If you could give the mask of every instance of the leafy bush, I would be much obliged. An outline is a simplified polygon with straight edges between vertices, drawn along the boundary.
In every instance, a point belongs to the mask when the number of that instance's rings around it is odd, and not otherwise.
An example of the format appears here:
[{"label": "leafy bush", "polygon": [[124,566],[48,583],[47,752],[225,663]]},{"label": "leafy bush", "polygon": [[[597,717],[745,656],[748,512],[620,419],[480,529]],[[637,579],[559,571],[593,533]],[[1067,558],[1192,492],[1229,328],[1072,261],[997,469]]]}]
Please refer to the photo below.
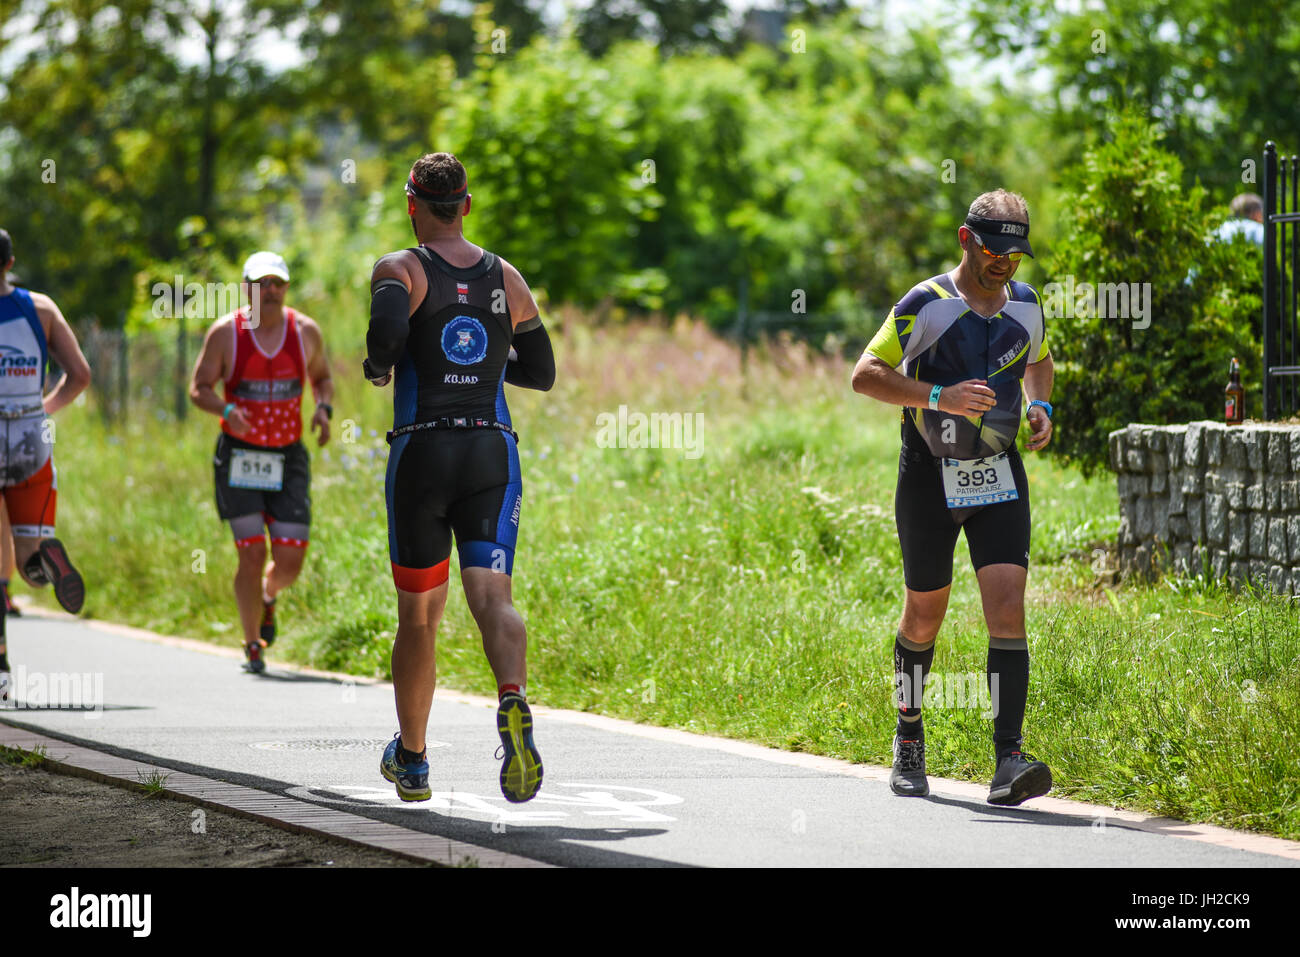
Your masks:
[{"label": "leafy bush", "polygon": [[[1091,473],[1106,462],[1108,433],[1132,422],[1170,424],[1223,416],[1223,390],[1232,356],[1243,362],[1243,382],[1258,381],[1259,351],[1247,313],[1258,306],[1258,252],[1247,243],[1206,243],[1223,211],[1204,207],[1205,191],[1199,186],[1183,188],[1181,161],[1159,147],[1160,134],[1143,119],[1125,115],[1112,122],[1108,140],[1091,150],[1065,178],[1067,202],[1048,272],[1054,283],[1043,288],[1049,343],[1056,363],[1054,452]],[[1130,299],[1129,316],[1115,315],[1123,301],[1082,296],[1083,283],[1095,288],[1102,283],[1137,285],[1146,318],[1136,318]]]}]

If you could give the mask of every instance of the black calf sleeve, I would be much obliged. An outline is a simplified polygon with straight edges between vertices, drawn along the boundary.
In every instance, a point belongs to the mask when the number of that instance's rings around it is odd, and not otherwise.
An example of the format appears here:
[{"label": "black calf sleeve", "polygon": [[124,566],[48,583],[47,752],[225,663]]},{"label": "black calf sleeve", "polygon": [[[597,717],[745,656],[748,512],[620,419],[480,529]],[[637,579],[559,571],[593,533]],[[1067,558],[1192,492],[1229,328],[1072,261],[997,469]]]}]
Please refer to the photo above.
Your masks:
[{"label": "black calf sleeve", "polygon": [[1028,695],[1030,662],[1027,640],[991,638],[987,661],[987,674],[993,711],[995,753],[999,759],[1011,752],[1021,750],[1022,730]]}]

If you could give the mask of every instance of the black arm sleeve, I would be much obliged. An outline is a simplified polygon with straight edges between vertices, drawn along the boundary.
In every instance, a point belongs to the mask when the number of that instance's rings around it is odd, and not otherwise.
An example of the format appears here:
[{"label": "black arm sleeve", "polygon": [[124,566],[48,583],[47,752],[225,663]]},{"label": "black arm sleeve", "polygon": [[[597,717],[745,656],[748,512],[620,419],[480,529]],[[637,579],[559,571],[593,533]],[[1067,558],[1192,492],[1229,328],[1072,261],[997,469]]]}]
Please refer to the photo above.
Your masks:
[{"label": "black arm sleeve", "polygon": [[512,343],[519,359],[507,361],[505,382],[524,388],[547,391],[553,386],[556,372],[552,347],[546,329],[539,322],[536,327],[522,333],[516,333]]},{"label": "black arm sleeve", "polygon": [[401,282],[392,278],[380,280],[372,291],[371,316],[366,340],[370,366],[376,370],[389,370],[396,364],[404,349],[409,331],[409,292]]}]

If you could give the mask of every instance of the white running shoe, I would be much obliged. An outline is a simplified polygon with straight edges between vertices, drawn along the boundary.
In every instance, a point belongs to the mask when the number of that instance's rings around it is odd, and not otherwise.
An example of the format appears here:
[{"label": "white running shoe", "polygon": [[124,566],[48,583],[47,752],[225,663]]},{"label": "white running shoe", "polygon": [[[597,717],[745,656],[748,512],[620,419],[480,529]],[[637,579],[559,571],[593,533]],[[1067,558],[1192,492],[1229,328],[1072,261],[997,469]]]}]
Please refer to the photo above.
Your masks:
[{"label": "white running shoe", "polygon": [[6,671],[0,671],[0,703],[8,702],[10,698],[12,687],[12,681],[10,672]]}]

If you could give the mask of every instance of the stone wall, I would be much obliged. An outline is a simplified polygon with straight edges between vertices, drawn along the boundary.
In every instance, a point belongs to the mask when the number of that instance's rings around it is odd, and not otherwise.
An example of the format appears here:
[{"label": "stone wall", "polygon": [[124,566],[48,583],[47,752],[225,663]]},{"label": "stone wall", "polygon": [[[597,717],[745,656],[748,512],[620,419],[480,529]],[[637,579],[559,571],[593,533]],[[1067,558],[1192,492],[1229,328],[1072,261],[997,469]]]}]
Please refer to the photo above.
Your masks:
[{"label": "stone wall", "polygon": [[1207,564],[1212,575],[1237,582],[1262,581],[1279,594],[1300,594],[1300,426],[1264,425],[1227,426],[1207,421],[1178,426],[1132,425],[1109,434],[1110,466],[1116,473],[1121,510],[1120,567],[1126,573],[1146,574],[1160,566],[1195,575]]}]

